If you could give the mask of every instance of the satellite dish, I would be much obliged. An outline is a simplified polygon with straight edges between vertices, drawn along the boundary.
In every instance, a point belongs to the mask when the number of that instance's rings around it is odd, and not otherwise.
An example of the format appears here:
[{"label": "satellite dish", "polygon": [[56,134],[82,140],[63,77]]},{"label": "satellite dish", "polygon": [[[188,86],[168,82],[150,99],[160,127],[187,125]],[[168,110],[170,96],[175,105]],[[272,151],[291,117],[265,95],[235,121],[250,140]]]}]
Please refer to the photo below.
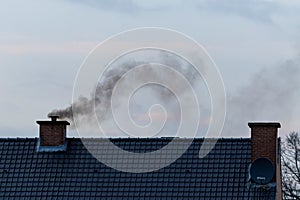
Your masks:
[{"label": "satellite dish", "polygon": [[262,184],[263,185],[269,183],[272,179],[275,173],[275,168],[272,162],[272,161],[267,158],[258,158],[251,164],[250,171],[251,180],[258,184]]}]

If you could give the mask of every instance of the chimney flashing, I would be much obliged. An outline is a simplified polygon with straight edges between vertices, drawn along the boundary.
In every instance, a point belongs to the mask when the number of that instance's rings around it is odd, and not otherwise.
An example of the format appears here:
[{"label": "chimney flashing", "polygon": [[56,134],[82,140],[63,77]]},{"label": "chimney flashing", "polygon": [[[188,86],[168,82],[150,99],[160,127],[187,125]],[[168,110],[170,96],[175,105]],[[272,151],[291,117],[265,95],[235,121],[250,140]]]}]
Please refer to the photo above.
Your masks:
[{"label": "chimney flashing", "polygon": [[67,140],[64,140],[66,141],[62,144],[57,146],[41,146],[40,143],[40,139],[38,139],[37,146],[37,152],[57,152],[66,151],[67,149]]}]

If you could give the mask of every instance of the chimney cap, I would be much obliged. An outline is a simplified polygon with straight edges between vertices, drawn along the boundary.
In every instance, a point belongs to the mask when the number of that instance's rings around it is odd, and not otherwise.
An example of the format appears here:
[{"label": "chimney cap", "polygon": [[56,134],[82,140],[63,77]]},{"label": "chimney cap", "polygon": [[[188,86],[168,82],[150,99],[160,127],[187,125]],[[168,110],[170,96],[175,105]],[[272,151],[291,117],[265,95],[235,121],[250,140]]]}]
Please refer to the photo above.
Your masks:
[{"label": "chimney cap", "polygon": [[277,122],[250,122],[249,121],[248,126],[251,128],[259,126],[266,126],[270,127],[272,126],[277,128],[281,128],[281,124]]},{"label": "chimney cap", "polygon": [[52,119],[50,120],[52,121],[36,121],[36,123],[40,125],[45,124],[51,125],[56,124],[70,125],[71,124],[67,121],[60,121],[56,120],[60,117],[59,116],[54,114],[51,114],[47,116]]},{"label": "chimney cap", "polygon": [[61,116],[57,115],[48,115],[49,118],[51,118],[51,121],[57,121],[57,119]]}]

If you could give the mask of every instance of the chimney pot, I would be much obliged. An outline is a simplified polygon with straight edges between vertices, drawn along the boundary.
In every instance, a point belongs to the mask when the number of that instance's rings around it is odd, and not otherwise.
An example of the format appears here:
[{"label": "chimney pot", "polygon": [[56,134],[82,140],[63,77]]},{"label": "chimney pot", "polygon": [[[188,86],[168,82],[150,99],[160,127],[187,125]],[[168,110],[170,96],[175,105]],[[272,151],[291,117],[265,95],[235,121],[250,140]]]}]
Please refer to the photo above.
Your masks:
[{"label": "chimney pot", "polygon": [[47,117],[51,118],[51,121],[58,121],[56,120],[60,117],[57,115],[50,115]]}]

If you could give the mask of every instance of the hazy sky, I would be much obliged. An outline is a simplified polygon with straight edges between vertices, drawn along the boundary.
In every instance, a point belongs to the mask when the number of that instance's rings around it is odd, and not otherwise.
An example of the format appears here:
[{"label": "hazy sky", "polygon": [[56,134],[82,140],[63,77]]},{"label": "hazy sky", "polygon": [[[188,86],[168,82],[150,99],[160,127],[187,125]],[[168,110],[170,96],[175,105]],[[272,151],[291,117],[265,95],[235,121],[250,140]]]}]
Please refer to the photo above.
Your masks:
[{"label": "hazy sky", "polygon": [[[47,113],[54,108],[63,108],[71,104],[73,83],[78,69],[84,58],[98,43],[110,36],[119,32],[138,27],[152,26],[170,28],[187,34],[203,45],[219,67],[231,103],[229,112],[246,115],[249,110],[256,113],[239,121],[239,116],[234,121],[234,114],[225,126],[223,136],[245,137],[249,136],[246,120],[279,120],[282,124],[281,134],[300,129],[300,94],[299,81],[300,33],[300,0],[204,0],[196,1],[166,0],[149,1],[135,0],[128,1],[116,0],[90,0],[82,1],[76,0],[20,1],[1,1],[0,12],[0,89],[1,93],[0,104],[0,137],[33,137],[38,136],[38,128],[35,123],[36,119],[46,118]],[[262,98],[264,104],[271,103],[267,106],[250,105],[248,101],[254,96],[256,102],[261,98],[257,95],[266,95],[268,98]],[[263,86],[259,84],[253,88],[253,83],[269,81]],[[268,89],[279,91],[272,96]],[[257,92],[255,87],[264,88],[263,92]],[[280,101],[275,100],[280,97]],[[241,106],[245,102],[245,107]]]}]

